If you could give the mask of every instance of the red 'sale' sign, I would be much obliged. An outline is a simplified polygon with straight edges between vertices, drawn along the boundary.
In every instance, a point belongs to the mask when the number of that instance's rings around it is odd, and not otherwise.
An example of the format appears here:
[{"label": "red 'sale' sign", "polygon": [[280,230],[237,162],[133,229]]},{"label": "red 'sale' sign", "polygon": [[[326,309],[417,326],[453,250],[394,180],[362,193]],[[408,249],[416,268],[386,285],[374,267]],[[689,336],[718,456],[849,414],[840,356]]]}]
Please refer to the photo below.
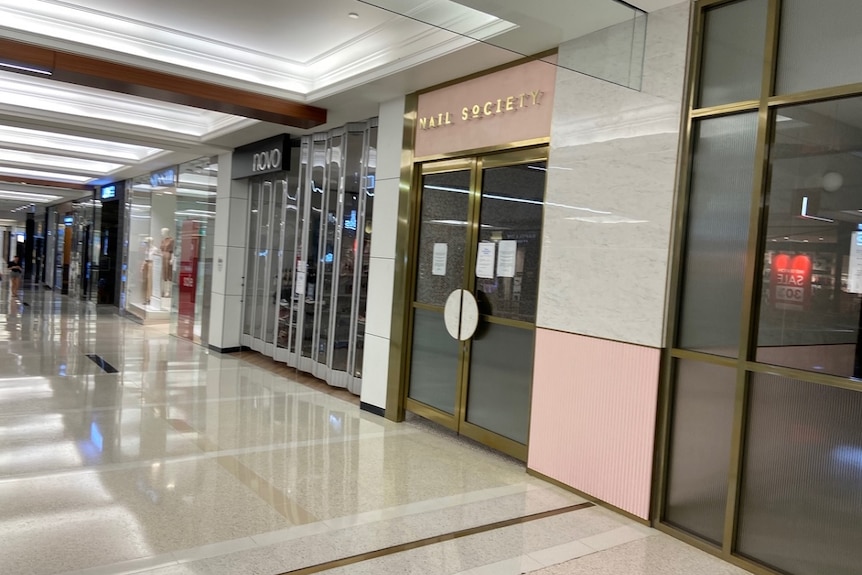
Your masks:
[{"label": "red 'sale' sign", "polygon": [[803,310],[807,308],[809,303],[812,266],[811,260],[808,256],[802,255],[791,256],[787,254],[777,254],[772,261],[770,284],[771,294],[771,300],[774,308],[786,310]]}]

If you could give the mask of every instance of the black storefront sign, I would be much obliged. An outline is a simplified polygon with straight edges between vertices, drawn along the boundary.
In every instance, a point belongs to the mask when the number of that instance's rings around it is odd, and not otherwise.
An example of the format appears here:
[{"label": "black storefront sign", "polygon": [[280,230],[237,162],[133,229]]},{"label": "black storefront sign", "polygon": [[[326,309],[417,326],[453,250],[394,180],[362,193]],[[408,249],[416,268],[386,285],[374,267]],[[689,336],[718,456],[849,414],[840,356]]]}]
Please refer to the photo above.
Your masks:
[{"label": "black storefront sign", "polygon": [[284,134],[278,136],[236,148],[233,154],[232,169],[232,179],[240,179],[281,171],[290,167],[290,135]]}]

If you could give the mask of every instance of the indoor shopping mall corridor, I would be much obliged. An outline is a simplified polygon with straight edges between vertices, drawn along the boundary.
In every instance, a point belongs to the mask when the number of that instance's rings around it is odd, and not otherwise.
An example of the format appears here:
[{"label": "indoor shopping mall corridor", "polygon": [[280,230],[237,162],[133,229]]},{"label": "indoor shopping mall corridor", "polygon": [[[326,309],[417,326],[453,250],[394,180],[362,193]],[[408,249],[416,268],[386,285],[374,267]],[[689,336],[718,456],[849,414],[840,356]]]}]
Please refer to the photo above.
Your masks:
[{"label": "indoor shopping mall corridor", "polygon": [[2,575],[145,573],[153,575],[227,575],[299,573],[392,574],[495,574],[731,575],[745,572],[673,539],[526,474],[523,465],[416,421],[397,424],[359,410],[357,400],[321,391],[280,374],[240,355],[220,355],[169,335],[167,326],[143,326],[67,297],[30,288],[11,304],[6,280],[0,284],[0,567]]}]

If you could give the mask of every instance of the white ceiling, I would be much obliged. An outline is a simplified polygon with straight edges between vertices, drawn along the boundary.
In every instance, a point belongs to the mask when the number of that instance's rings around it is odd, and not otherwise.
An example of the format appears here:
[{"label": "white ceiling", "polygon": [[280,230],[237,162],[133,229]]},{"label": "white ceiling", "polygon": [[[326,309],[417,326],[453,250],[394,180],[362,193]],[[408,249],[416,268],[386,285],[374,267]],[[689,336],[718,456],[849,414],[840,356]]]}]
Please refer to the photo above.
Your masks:
[{"label": "white ceiling", "polygon": [[[541,0],[542,10],[535,10],[536,3],[510,0],[243,0],[0,0],[0,37],[175,74],[327,108],[330,114],[325,128],[373,116],[380,101],[519,58],[522,47],[535,52],[556,46],[561,41],[624,20],[631,12],[611,0]],[[55,82],[47,78],[0,72],[0,174],[16,174],[45,180],[102,183],[132,177],[160,167],[228,150],[238,145],[283,132],[298,134],[300,130],[223,114]],[[679,0],[637,0],[632,3],[651,11]],[[1,194],[15,186],[0,182],[0,220],[11,206]],[[519,39],[510,47],[506,37]],[[511,49],[493,48],[495,42]]]}]

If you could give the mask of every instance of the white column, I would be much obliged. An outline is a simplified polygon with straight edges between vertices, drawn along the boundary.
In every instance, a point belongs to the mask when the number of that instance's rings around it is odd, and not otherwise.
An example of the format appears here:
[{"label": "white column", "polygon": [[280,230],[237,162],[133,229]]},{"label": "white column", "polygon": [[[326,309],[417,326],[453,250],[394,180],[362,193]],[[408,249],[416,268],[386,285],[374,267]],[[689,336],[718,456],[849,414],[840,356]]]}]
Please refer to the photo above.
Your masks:
[{"label": "white column", "polygon": [[211,308],[209,342],[210,347],[219,351],[236,350],[240,345],[242,325],[243,277],[245,273],[245,262],[247,235],[248,189],[246,180],[232,181],[231,176],[232,153],[219,155],[218,193],[216,203],[216,210]]},{"label": "white column", "polygon": [[401,97],[381,104],[379,112],[376,182],[368,289],[367,320],[363,364],[363,379],[360,399],[363,404],[385,410],[386,402],[393,295],[394,289],[395,249],[398,219],[398,207],[401,165],[405,99]]}]

